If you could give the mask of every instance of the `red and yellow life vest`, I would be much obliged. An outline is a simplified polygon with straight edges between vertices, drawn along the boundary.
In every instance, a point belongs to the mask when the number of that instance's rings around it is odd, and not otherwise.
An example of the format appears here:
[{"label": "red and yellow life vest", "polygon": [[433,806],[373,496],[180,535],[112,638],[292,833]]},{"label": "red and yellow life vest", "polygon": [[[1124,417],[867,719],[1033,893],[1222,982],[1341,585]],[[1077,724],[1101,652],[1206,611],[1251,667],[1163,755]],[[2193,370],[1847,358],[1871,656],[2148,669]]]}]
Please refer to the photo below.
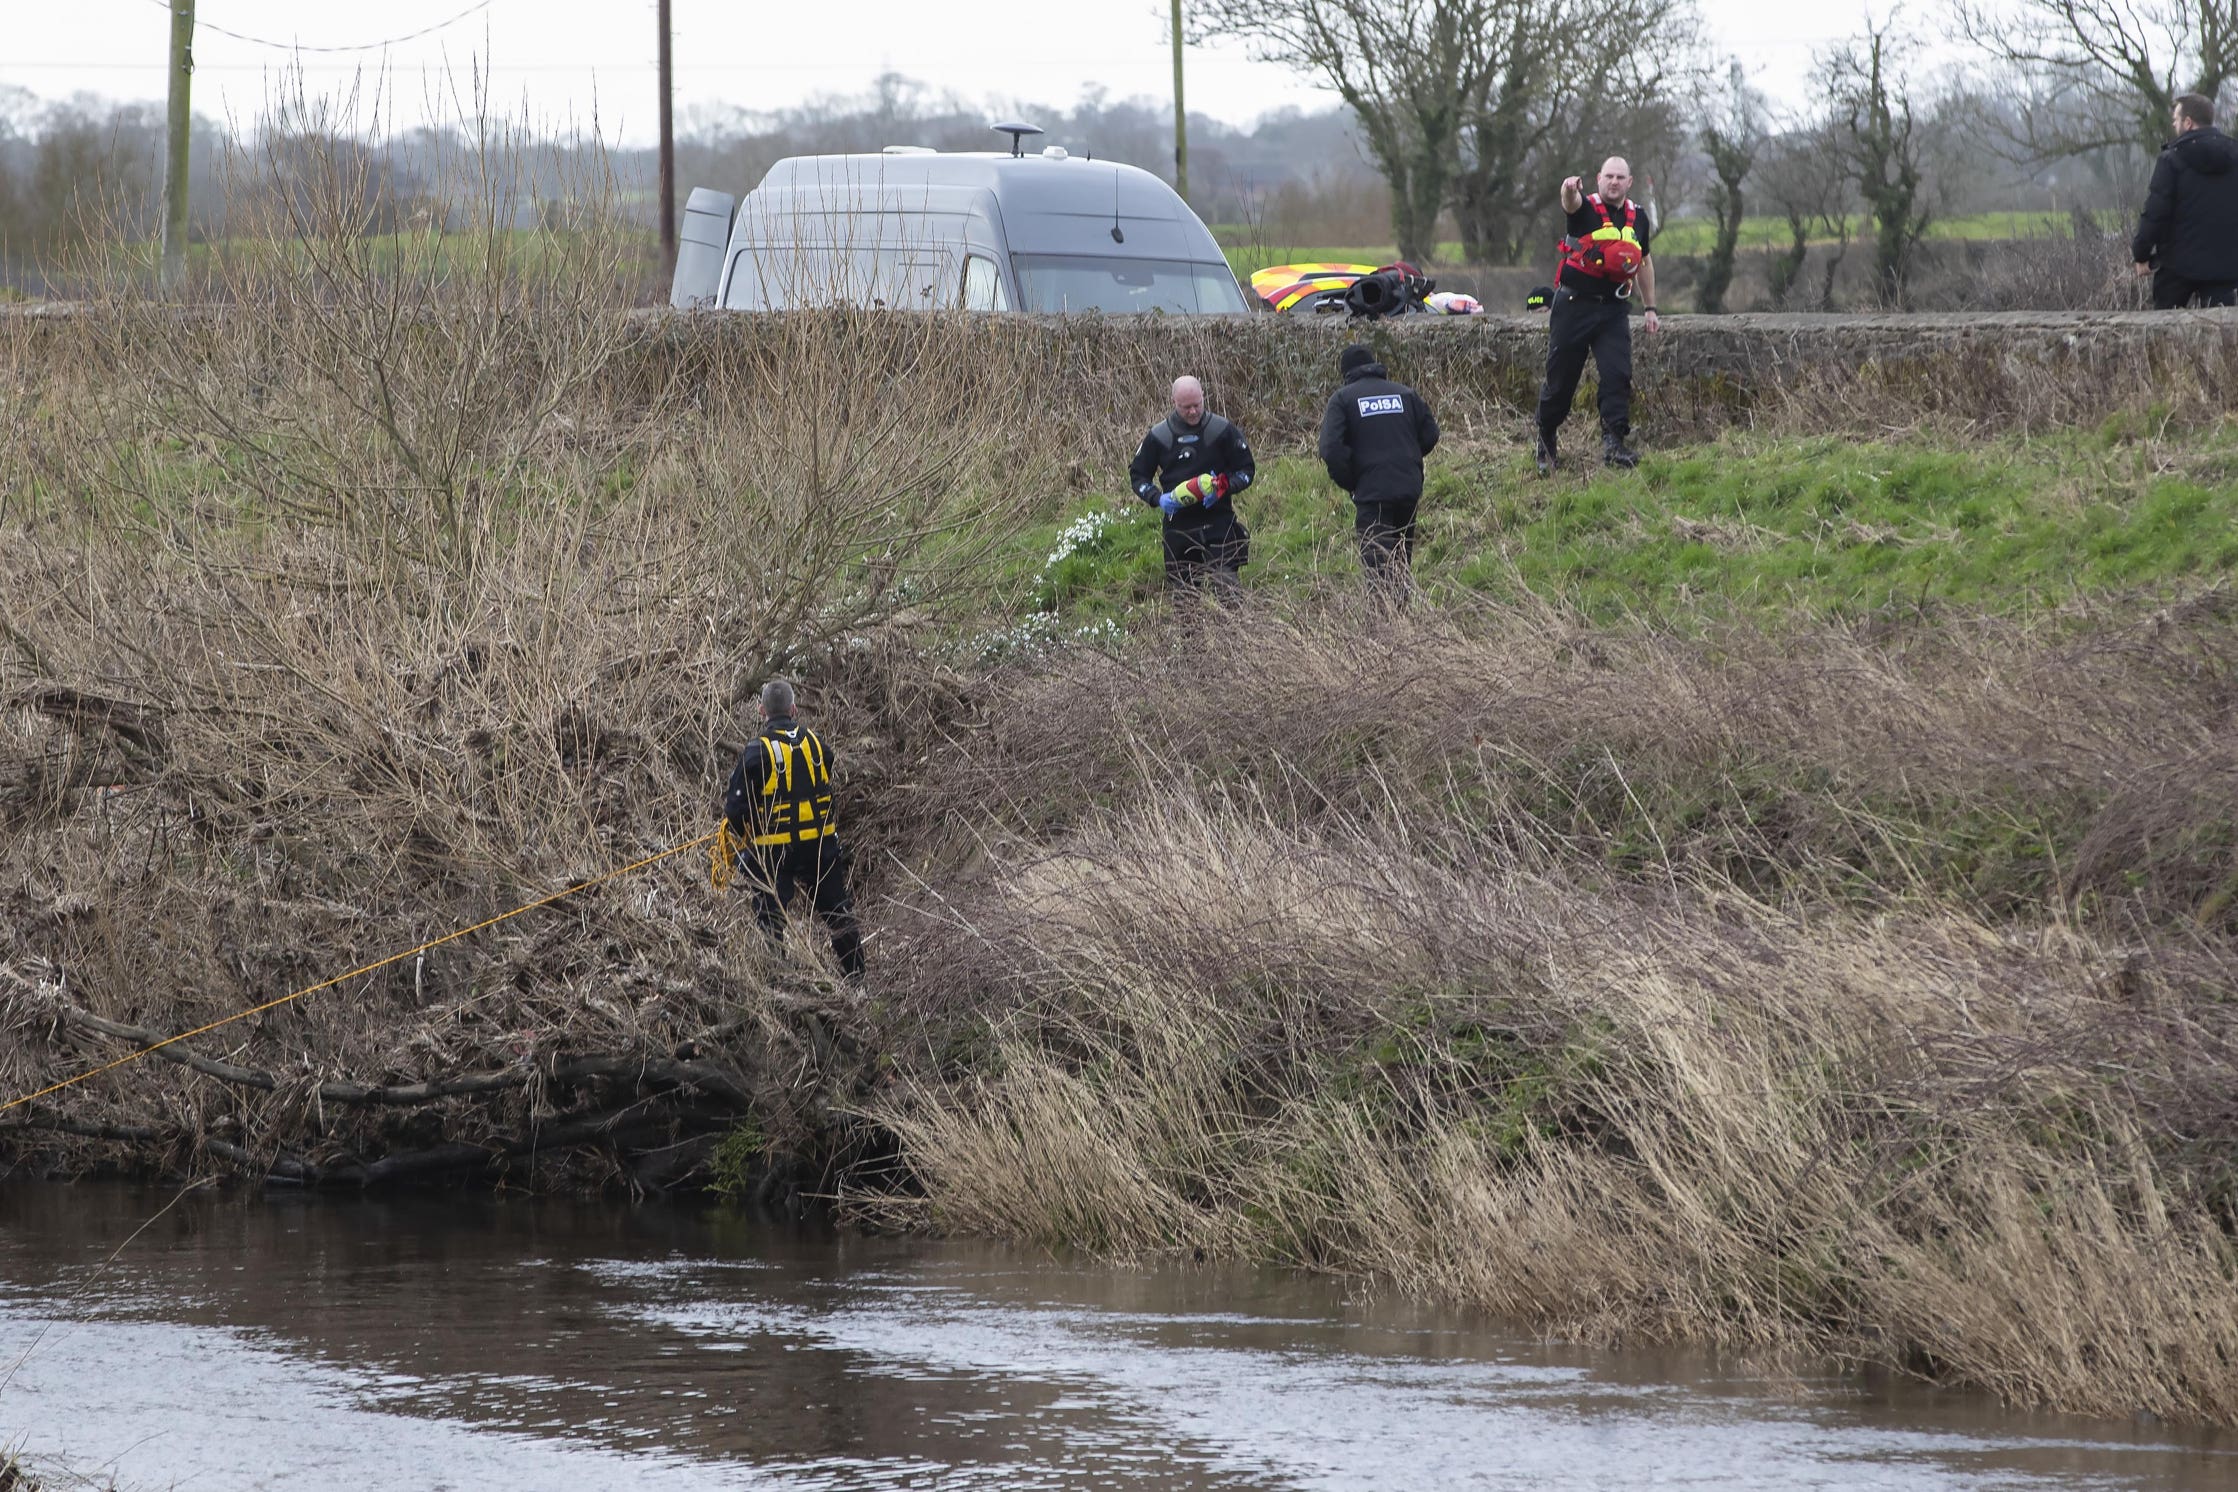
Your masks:
[{"label": "red and yellow life vest", "polygon": [[1621,286],[1630,282],[1644,264],[1644,251],[1636,236],[1637,208],[1628,198],[1623,204],[1623,222],[1620,228],[1598,192],[1584,198],[1600,216],[1601,226],[1581,238],[1564,237],[1561,241],[1561,266],[1590,277]]}]

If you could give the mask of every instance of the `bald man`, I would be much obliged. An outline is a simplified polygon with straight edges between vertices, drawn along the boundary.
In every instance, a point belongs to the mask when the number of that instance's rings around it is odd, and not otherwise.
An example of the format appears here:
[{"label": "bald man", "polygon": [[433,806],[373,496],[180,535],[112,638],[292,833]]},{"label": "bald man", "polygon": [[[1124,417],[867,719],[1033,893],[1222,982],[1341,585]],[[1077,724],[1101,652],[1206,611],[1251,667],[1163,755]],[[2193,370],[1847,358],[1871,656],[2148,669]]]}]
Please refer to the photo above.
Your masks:
[{"label": "bald man", "polygon": [[[1171,413],[1147,432],[1130,467],[1130,485],[1140,501],[1162,509],[1165,574],[1170,590],[1210,586],[1225,593],[1240,592],[1239,570],[1248,560],[1248,531],[1235,513],[1234,498],[1255,479],[1255,461],[1241,430],[1230,421],[1208,411],[1200,380],[1185,374],[1171,383]],[[1177,491],[1193,477],[1212,475],[1201,495]]]},{"label": "bald man", "polygon": [[1604,462],[1615,468],[1635,468],[1639,458],[1628,444],[1631,385],[1630,306],[1641,305],[1645,332],[1659,332],[1648,217],[1628,196],[1633,174],[1625,159],[1612,156],[1601,166],[1594,193],[1585,193],[1581,177],[1570,176],[1560,186],[1566,225],[1550,318],[1550,343],[1545,378],[1538,403],[1535,460],[1541,474],[1551,474],[1558,465],[1557,432],[1568,415],[1588,355],[1597,365]]}]

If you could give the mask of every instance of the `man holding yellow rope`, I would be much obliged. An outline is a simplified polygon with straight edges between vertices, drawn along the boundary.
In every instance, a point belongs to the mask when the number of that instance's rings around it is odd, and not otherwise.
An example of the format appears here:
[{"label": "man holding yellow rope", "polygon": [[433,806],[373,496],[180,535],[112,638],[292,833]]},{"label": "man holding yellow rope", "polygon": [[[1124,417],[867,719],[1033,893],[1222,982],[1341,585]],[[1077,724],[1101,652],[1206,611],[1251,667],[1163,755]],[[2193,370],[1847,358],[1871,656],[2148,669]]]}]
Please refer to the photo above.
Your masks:
[{"label": "man holding yellow rope", "polygon": [[787,905],[798,886],[810,887],[813,912],[830,930],[834,953],[849,981],[860,982],[864,971],[862,942],[846,877],[847,854],[835,834],[828,755],[821,739],[795,719],[795,690],[782,679],[767,682],[759,697],[762,731],[741,753],[728,782],[723,815],[712,853],[711,878],[717,890],[728,888],[736,868],[746,868],[757,920],[774,945],[782,940]]}]

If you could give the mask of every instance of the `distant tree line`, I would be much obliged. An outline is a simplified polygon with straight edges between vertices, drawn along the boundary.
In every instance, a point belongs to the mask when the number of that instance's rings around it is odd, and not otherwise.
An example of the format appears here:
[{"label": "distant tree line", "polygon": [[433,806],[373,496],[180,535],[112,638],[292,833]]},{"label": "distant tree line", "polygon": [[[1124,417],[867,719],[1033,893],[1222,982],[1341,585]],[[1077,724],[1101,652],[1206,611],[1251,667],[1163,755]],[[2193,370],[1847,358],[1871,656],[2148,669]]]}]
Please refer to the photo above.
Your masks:
[{"label": "distant tree line", "polygon": [[[0,90],[0,273],[33,284],[92,239],[152,236],[159,221],[164,122],[161,106],[80,98],[45,104],[20,90]],[[391,133],[351,128],[330,112],[296,101],[243,138],[208,117],[195,120],[191,157],[192,238],[220,238],[244,191],[268,194],[313,171],[345,173],[365,204],[367,226],[382,230],[436,221],[445,210],[437,184],[453,178],[475,146],[466,127],[420,127]],[[1373,242],[1386,231],[1387,188],[1359,147],[1351,111],[1334,106],[1316,111],[1280,110],[1245,128],[1191,115],[1192,197],[1200,214],[1247,237],[1275,235],[1294,243]],[[877,150],[894,143],[963,151],[999,148],[988,105],[936,93],[920,82],[889,73],[862,96],[826,96],[783,110],[701,109],[685,113],[678,143],[678,188],[707,185],[743,193],[784,155]],[[1156,100],[1112,101],[1092,92],[1068,108],[1022,105],[1004,109],[1043,127],[1045,143],[1170,174],[1171,108]],[[576,187],[592,170],[589,150],[559,141],[522,142],[511,163],[525,174],[520,223],[565,219]],[[656,218],[656,162],[649,148],[598,152],[623,213],[649,228]]]},{"label": "distant tree line", "polygon": [[[1749,223],[1780,225],[1766,256],[1765,291],[1775,306],[1828,306],[1854,246],[1875,302],[1906,304],[1922,242],[1938,219],[2006,208],[2069,214],[2079,234],[2134,206],[2177,93],[2224,94],[2238,68],[2238,0],[2139,0],[2114,8],[2058,0],[1954,0],[1878,22],[1814,57],[1804,103],[1781,109],[1709,40],[1693,0],[1197,0],[1188,10],[1197,35],[1239,37],[1337,97],[1329,109],[1277,111],[1247,127],[1191,116],[1192,205],[1232,239],[1274,247],[1394,244],[1403,258],[1487,265],[1539,262],[1559,234],[1555,184],[1616,152],[1630,158],[1643,202],[1658,221],[1700,216],[1712,225],[1692,297],[1702,310],[1724,307]],[[152,234],[160,181],[162,113],[154,104],[51,103],[0,89],[0,268],[48,264],[93,233]],[[990,107],[889,72],[862,95],[829,95],[783,110],[697,109],[684,117],[677,179],[743,192],[779,157],[914,144],[954,150],[994,148]],[[440,212],[421,183],[440,179],[472,145],[464,129],[423,129],[369,139],[322,121],[314,109],[266,126],[250,141],[198,119],[193,150],[197,234],[223,233],[227,161],[259,153],[263,190],[284,179],[287,153],[360,172],[370,211],[404,223]],[[1171,175],[1171,106],[1091,91],[1069,107],[1005,105],[1046,130],[1045,142]],[[544,141],[519,152],[524,215],[564,214],[586,152]],[[655,213],[651,152],[621,149],[599,158],[626,210],[648,224]],[[1920,36],[1963,39],[1968,62],[1926,70]]]},{"label": "distant tree line", "polygon": [[50,255],[97,224],[118,224],[139,235],[154,231],[165,127],[162,106],[147,104],[110,105],[83,99],[43,106],[20,89],[0,89],[0,256],[25,259]]}]

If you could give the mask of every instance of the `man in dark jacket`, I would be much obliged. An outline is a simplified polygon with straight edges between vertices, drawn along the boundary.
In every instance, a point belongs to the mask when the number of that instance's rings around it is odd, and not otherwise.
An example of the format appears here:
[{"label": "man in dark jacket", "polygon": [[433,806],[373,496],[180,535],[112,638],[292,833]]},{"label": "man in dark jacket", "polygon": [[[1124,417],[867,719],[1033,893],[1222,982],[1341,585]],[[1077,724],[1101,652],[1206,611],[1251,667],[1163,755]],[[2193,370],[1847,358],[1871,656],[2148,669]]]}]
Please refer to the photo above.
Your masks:
[{"label": "man in dark jacket", "polygon": [[1439,428],[1427,403],[1416,390],[1392,380],[1369,348],[1354,343],[1339,354],[1340,386],[1328,401],[1320,427],[1318,451],[1332,481],[1352,496],[1363,568],[1373,588],[1402,600],[1408,590],[1417,507],[1424,487],[1423,458],[1438,444]]},{"label": "man in dark jacket", "polygon": [[808,887],[814,914],[828,926],[835,955],[848,979],[859,982],[865,970],[862,943],[847,882],[848,857],[835,832],[828,755],[820,738],[794,719],[795,690],[781,678],[765,684],[760,696],[761,733],[742,750],[728,782],[723,809],[725,838],[717,844],[716,881],[719,888],[729,882],[727,858],[735,853],[736,865],[747,872],[756,918],[774,946],[782,940],[786,906],[797,888]]},{"label": "man in dark jacket", "polygon": [[2238,288],[2238,156],[2238,143],[2213,126],[2214,103],[2202,94],[2185,94],[2176,99],[2171,120],[2177,136],[2164,147],[2156,165],[2132,247],[2136,275],[2152,274],[2154,307],[2166,310],[2190,305],[2231,306]]},{"label": "man in dark jacket", "polygon": [[[1161,510],[1165,574],[1170,589],[1209,584],[1223,592],[1240,593],[1239,569],[1248,561],[1248,532],[1236,514],[1233,499],[1255,479],[1255,460],[1240,429],[1222,416],[1208,412],[1201,382],[1184,374],[1171,385],[1172,414],[1148,430],[1129,468],[1130,486],[1140,500]],[[1200,479],[1192,491],[1181,490],[1194,479]]]}]

